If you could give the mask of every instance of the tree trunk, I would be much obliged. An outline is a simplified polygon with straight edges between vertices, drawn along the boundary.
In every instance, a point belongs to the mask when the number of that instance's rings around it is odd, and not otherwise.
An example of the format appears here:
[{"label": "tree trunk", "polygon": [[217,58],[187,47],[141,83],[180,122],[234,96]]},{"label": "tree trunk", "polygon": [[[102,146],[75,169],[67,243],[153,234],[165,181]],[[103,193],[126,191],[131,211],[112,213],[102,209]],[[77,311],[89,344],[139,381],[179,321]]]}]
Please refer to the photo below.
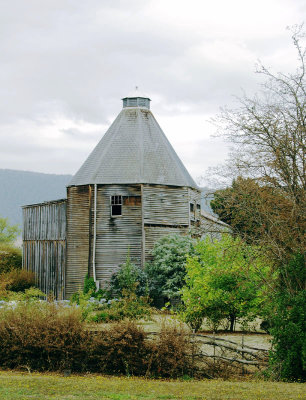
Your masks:
[{"label": "tree trunk", "polygon": [[230,320],[230,332],[234,332],[234,330],[235,322],[236,318],[234,314],[230,314],[229,318]]}]

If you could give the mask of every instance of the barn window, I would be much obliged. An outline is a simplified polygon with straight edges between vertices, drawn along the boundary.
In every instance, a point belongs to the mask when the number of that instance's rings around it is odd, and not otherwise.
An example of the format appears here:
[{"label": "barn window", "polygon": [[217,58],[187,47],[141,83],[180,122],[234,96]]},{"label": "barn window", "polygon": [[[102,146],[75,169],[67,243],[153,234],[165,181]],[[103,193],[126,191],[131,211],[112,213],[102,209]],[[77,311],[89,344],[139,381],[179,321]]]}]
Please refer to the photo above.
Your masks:
[{"label": "barn window", "polygon": [[199,204],[197,204],[197,210],[200,211],[201,209],[201,205]]},{"label": "barn window", "polygon": [[114,195],[116,196],[111,196],[111,215],[112,217],[117,216],[121,216],[122,214],[122,196],[118,195]]},{"label": "barn window", "polygon": [[194,210],[194,203],[190,203],[190,212],[192,212],[193,214]]}]

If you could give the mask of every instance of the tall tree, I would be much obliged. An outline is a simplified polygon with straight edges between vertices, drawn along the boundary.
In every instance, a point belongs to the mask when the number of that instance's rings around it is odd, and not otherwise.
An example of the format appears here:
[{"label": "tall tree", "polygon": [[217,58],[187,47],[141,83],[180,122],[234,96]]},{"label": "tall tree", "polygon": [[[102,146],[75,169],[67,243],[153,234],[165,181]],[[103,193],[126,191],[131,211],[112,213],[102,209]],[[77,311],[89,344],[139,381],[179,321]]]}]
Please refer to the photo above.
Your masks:
[{"label": "tall tree", "polygon": [[237,176],[230,188],[216,193],[216,198],[213,204],[215,211],[219,211],[223,219],[232,225],[234,231],[246,238],[249,243],[260,245],[273,261],[275,270],[279,278],[274,290],[272,301],[271,318],[274,325],[274,366],[278,365],[279,377],[292,378],[306,377],[302,367],[306,352],[303,343],[306,339],[301,326],[305,325],[305,313],[301,305],[305,299],[305,260],[306,202],[305,194],[306,184],[305,166],[306,134],[306,97],[305,66],[306,48],[301,45],[305,37],[302,26],[295,26],[292,31],[292,39],[297,53],[298,65],[293,73],[273,73],[261,64],[257,72],[263,75],[266,79],[259,94],[253,97],[243,96],[240,100],[240,106],[235,109],[224,109],[220,116],[222,132],[234,146],[230,163]]}]

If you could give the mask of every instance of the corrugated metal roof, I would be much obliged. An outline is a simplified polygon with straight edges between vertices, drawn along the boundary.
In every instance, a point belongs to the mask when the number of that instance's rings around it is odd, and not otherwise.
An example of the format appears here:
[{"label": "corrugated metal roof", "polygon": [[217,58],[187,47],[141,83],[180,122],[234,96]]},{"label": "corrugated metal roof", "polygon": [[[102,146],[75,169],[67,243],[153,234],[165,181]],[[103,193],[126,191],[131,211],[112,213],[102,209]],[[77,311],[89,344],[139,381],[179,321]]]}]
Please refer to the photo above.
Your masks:
[{"label": "corrugated metal roof", "polygon": [[130,184],[139,183],[184,186],[198,188],[171,145],[150,110],[138,107],[128,107],[123,109],[82,166],[67,186],[93,184]]}]

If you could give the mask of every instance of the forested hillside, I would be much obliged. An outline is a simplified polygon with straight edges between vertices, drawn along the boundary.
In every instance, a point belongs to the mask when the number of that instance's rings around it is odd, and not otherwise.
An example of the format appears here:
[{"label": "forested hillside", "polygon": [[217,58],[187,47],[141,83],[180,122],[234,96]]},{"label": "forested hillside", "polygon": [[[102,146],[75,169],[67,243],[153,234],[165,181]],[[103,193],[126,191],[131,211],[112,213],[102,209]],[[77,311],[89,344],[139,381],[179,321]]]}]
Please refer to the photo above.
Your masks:
[{"label": "forested hillside", "polygon": [[42,202],[48,200],[53,200],[66,197],[66,186],[71,178],[71,175],[62,175],[48,174],[24,171],[4,169],[0,169],[0,216],[4,217],[9,219],[10,224],[22,224],[22,215],[21,206],[29,204]]}]

